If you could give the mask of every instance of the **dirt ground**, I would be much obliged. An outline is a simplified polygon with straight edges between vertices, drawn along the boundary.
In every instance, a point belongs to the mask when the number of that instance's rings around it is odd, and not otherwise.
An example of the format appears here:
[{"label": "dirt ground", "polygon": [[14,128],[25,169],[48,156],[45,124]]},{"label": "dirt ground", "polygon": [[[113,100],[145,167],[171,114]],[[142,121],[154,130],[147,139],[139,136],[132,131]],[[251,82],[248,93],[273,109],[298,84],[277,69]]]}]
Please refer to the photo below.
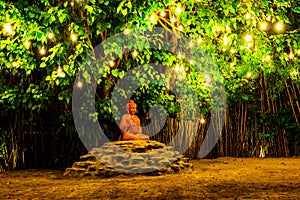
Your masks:
[{"label": "dirt ground", "polygon": [[176,174],[157,176],[144,176],[142,175],[130,177],[122,176],[110,178],[94,179],[82,178],[84,179],[63,177],[63,171],[45,170],[30,170],[6,172],[0,174],[0,199],[123,199],[211,199],[300,199],[300,158],[220,158],[211,160],[205,159],[191,161],[195,167],[193,171]]}]

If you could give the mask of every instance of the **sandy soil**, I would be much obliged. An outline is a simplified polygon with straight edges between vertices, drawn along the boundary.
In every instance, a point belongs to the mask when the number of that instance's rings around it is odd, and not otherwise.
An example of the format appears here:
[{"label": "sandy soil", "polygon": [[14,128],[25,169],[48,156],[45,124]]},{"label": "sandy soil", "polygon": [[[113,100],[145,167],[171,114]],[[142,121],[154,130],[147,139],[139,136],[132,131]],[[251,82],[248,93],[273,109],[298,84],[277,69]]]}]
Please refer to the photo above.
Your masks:
[{"label": "sandy soil", "polygon": [[142,175],[130,177],[121,176],[112,178],[99,179],[77,178],[69,178],[63,176],[63,171],[45,170],[30,170],[6,172],[0,174],[0,199],[179,199],[285,199],[300,199],[300,158],[266,158],[262,159],[256,158],[217,158],[219,159],[207,160],[191,161],[194,166],[194,171],[178,174],[155,176],[144,176]]}]

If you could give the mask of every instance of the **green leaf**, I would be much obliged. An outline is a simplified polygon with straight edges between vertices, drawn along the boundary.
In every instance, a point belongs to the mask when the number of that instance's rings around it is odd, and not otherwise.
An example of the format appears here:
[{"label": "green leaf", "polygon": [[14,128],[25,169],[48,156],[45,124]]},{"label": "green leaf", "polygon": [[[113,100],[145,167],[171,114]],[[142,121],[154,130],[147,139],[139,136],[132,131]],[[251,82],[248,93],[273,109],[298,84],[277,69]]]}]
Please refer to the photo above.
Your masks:
[{"label": "green leaf", "polygon": [[40,68],[45,68],[47,66],[45,62],[43,62],[40,64]]},{"label": "green leaf", "polygon": [[123,9],[122,8],[121,12],[124,16],[127,15],[127,8]]}]

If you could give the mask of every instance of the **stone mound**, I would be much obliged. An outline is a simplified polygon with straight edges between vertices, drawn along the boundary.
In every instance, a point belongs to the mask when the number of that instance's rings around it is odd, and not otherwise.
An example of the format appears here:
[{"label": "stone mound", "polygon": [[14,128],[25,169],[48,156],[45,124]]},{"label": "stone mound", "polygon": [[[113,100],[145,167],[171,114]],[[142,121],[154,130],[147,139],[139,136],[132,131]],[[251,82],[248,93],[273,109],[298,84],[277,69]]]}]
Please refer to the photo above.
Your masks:
[{"label": "stone mound", "polygon": [[173,173],[177,173],[187,169],[192,169],[192,165],[189,161],[189,159],[185,157],[171,147],[159,142],[150,140],[134,140],[130,141],[119,141],[106,143],[100,148],[94,148],[86,155],[81,156],[79,162],[75,162],[71,168],[67,168],[64,174],[65,176],[80,177],[84,177],[88,176],[95,177],[110,177],[123,174],[126,175],[140,174],[153,175],[157,175]]}]

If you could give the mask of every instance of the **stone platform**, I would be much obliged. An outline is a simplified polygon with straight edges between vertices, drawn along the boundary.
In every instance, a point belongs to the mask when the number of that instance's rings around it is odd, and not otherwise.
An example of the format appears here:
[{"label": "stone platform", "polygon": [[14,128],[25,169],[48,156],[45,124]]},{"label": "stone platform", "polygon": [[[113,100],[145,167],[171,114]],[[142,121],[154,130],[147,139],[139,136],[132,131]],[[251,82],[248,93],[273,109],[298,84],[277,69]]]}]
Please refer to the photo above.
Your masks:
[{"label": "stone platform", "polygon": [[110,177],[120,175],[133,175],[137,174],[156,175],[176,173],[186,170],[192,170],[192,165],[189,161],[189,159],[185,157],[171,147],[159,142],[150,140],[133,140],[131,141],[120,141],[105,143],[101,148],[94,148],[86,155],[81,156],[79,161],[73,164],[72,168],[67,168],[64,174],[65,176],[80,177],[84,177],[88,176],[93,177]]}]

